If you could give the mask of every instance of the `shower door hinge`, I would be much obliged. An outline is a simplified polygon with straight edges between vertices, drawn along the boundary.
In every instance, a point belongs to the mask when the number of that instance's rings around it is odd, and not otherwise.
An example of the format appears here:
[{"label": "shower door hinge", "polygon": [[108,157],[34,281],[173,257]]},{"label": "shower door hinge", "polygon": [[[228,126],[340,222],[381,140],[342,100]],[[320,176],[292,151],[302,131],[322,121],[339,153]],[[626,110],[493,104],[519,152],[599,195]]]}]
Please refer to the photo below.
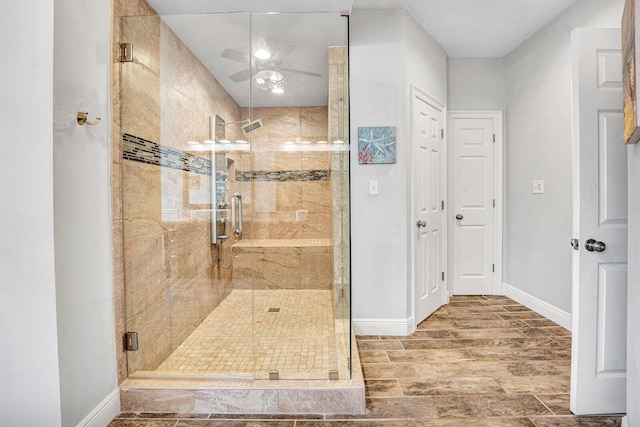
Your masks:
[{"label": "shower door hinge", "polygon": [[119,62],[133,62],[133,48],[132,43],[119,43],[119,51],[118,58]]},{"label": "shower door hinge", "polygon": [[136,332],[126,332],[123,336],[124,351],[137,351],[139,347],[138,346],[138,333]]}]

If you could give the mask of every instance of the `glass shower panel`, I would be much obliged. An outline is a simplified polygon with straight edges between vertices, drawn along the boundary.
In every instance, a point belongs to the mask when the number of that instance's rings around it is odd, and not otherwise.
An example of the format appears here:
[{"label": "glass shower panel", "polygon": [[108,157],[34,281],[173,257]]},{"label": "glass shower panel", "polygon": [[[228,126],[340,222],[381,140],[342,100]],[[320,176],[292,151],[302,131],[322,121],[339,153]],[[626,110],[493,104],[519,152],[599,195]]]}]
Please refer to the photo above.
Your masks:
[{"label": "glass shower panel", "polygon": [[337,13],[270,13],[252,14],[251,35],[251,101],[243,117],[259,122],[261,126],[251,131],[251,169],[241,172],[244,178],[251,181],[250,235],[245,235],[239,244],[249,248],[254,257],[252,276],[255,364],[254,379],[350,379],[349,245],[348,122],[347,18]]},{"label": "glass shower panel", "polygon": [[[172,375],[176,373],[250,377],[253,371],[251,293],[234,298],[232,244],[241,237],[232,231],[231,204],[234,193],[249,193],[248,184],[236,180],[235,170],[250,162],[248,144],[241,143],[243,134],[236,122],[242,120],[239,99],[249,99],[250,88],[247,80],[231,81],[233,87],[223,84],[236,69],[217,66],[228,60],[223,44],[211,45],[210,40],[223,40],[236,50],[248,52],[249,47],[250,14],[232,14],[126,17],[121,20],[122,43],[132,43],[133,61],[121,63],[121,97],[122,151],[125,287],[125,319],[127,330],[137,334],[138,350],[126,352],[129,375]],[[233,58],[240,69],[248,69],[248,63],[238,63],[241,58]]]},{"label": "glass shower panel", "polygon": [[333,13],[276,14],[226,13],[218,14],[124,17],[121,23],[122,43],[131,43],[134,60],[121,63],[122,203],[124,225],[125,321],[132,342],[137,335],[137,350],[126,352],[129,376],[192,376],[269,379],[344,379],[350,377],[351,342],[349,263],[349,145],[347,18]]}]

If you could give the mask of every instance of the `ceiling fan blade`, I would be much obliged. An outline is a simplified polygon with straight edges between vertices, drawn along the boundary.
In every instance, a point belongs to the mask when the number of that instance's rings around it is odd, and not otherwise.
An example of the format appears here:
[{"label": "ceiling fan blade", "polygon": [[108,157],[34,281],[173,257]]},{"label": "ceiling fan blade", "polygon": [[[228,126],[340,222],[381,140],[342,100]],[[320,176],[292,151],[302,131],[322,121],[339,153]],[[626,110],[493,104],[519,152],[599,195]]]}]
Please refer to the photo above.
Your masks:
[{"label": "ceiling fan blade", "polygon": [[275,37],[266,37],[264,40],[268,50],[270,49],[272,53],[271,60],[274,61],[281,61],[294,50],[297,46],[289,44],[287,40],[283,38]]},{"label": "ceiling fan blade", "polygon": [[296,74],[304,75],[314,77],[322,77],[322,74],[320,74],[313,72],[295,69],[285,68],[280,68],[280,70],[285,71]]},{"label": "ceiling fan blade", "polygon": [[246,69],[235,73],[230,75],[229,79],[236,83],[237,83],[248,80],[250,77],[250,69]]},{"label": "ceiling fan blade", "polygon": [[282,45],[277,47],[277,49],[273,54],[271,59],[274,61],[281,61],[295,49],[295,46],[289,45]]},{"label": "ceiling fan blade", "polygon": [[246,64],[250,63],[249,62],[249,58],[248,54],[237,50],[231,49],[226,49],[221,53],[221,57],[238,62]]}]

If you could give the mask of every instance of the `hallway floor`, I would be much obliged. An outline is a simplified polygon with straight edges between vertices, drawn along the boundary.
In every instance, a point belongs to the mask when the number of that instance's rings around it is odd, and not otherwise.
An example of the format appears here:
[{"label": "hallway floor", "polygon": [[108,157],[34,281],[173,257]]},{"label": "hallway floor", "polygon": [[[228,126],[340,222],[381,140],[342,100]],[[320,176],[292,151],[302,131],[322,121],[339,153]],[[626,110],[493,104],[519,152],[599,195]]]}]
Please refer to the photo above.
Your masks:
[{"label": "hallway floor", "polygon": [[392,426],[405,427],[450,426],[499,427],[620,426],[621,417],[573,417],[569,410],[571,341],[570,332],[508,298],[499,296],[458,296],[419,325],[417,331],[408,337],[358,336],[358,345],[367,391],[367,414],[359,416],[287,416],[195,414],[149,414],[123,413],[111,423],[110,427],[227,427]]}]

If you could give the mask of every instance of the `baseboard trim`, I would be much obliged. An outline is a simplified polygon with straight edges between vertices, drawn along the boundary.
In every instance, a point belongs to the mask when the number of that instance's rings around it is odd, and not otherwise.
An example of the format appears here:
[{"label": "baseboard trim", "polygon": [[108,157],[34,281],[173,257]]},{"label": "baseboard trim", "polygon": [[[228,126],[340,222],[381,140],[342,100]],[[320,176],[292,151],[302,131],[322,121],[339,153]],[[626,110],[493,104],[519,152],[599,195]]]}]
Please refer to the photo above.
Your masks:
[{"label": "baseboard trim", "polygon": [[402,336],[406,336],[411,334],[415,328],[413,317],[411,317],[404,319],[385,319],[357,318],[352,319],[354,330],[356,335],[379,335]]},{"label": "baseboard trim", "polygon": [[81,427],[103,427],[108,425],[120,412],[120,392],[117,387],[76,426]]},{"label": "baseboard trim", "polygon": [[571,330],[571,314],[521,290],[507,284],[503,282],[504,295],[525,306],[560,325],[566,329]]},{"label": "baseboard trim", "polygon": [[621,423],[621,427],[629,427],[627,415],[626,417],[625,415],[622,419]]}]

